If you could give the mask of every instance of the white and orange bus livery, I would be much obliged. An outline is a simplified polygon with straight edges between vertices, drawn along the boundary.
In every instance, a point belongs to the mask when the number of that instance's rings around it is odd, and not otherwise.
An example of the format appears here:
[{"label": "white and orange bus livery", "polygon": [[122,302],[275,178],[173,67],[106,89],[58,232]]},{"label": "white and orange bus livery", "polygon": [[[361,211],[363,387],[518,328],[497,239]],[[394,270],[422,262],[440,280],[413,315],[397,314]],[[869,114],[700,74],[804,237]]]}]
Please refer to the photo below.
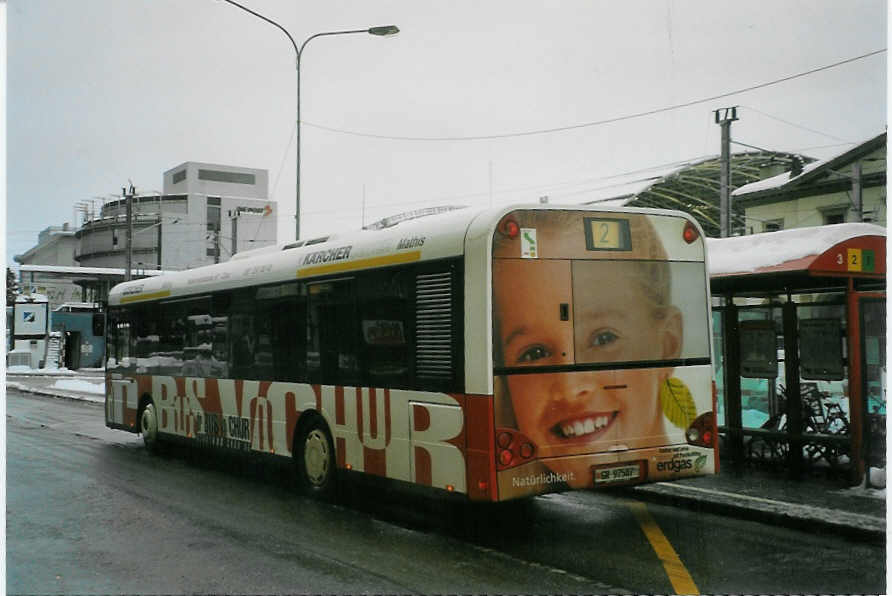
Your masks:
[{"label": "white and orange bus livery", "polygon": [[150,450],[163,441],[183,440],[202,447],[293,459],[301,485],[312,494],[330,494],[341,469],[365,473],[465,495],[474,501],[501,501],[550,492],[647,482],[714,473],[718,463],[706,255],[700,227],[685,214],[669,211],[538,205],[485,210],[462,209],[409,220],[384,228],[302,241],[235,256],[230,262],[119,284],[109,293],[105,425],[141,434]]}]

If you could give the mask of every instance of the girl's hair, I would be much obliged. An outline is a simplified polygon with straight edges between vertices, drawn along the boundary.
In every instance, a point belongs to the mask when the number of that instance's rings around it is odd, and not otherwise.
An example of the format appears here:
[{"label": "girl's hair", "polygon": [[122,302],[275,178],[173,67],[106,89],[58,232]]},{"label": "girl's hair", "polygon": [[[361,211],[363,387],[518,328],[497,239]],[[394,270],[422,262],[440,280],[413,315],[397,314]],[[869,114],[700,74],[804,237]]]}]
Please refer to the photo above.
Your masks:
[{"label": "girl's hair", "polygon": [[647,216],[637,214],[630,219],[631,236],[637,247],[633,247],[642,260],[636,260],[630,263],[630,277],[634,278],[648,302],[654,307],[653,313],[656,318],[663,318],[666,313],[666,307],[670,306],[671,294],[671,270],[664,247],[653,225]]}]

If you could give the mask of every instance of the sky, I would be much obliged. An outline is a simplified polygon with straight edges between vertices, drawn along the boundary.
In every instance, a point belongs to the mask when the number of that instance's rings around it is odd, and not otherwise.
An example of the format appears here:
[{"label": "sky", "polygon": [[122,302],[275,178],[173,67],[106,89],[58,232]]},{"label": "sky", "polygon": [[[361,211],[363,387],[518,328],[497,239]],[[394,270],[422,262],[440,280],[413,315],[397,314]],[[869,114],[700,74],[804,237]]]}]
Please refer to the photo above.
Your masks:
[{"label": "sky", "polygon": [[[884,131],[887,123],[887,4],[877,0],[758,0],[745,2],[718,0],[473,0],[239,0],[288,30],[299,45],[314,33],[396,24],[401,32],[391,38],[357,34],[315,38],[306,46],[301,59],[301,238],[354,229],[394,213],[437,205],[487,206],[521,202],[579,203],[619,182],[647,176],[650,169],[720,153],[720,133],[712,110],[739,105],[731,133],[734,142],[826,159]],[[281,30],[222,0],[9,0],[6,9],[6,261],[36,245],[39,230],[65,222],[80,223],[76,203],[112,198],[131,180],[139,193],[160,191],[163,172],[187,160],[268,169],[271,199],[278,202],[278,240],[294,239],[296,87],[295,50]]]}]

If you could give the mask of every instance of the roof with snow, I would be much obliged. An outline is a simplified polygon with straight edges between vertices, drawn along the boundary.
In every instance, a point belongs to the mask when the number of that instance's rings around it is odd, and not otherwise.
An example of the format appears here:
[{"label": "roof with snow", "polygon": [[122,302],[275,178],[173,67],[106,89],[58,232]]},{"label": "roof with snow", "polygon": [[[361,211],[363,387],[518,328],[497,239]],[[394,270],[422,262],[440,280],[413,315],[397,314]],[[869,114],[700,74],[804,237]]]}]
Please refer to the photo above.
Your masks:
[{"label": "roof with snow", "polygon": [[793,229],[727,238],[706,238],[711,284],[714,292],[760,290],[813,289],[844,285],[848,277],[872,280],[884,280],[886,271],[886,231],[884,227],[863,223],[845,223],[834,225]]},{"label": "roof with snow", "polygon": [[[750,203],[754,200],[787,195],[803,187],[813,186],[820,181],[825,187],[828,183],[845,188],[851,185],[851,179],[847,173],[838,171],[871,153],[886,146],[886,133],[884,132],[850,149],[831,158],[813,162],[802,166],[801,171],[794,175],[791,170],[772,177],[750,183],[740,187],[731,193],[734,198]],[[862,181],[865,186],[877,183],[885,184],[885,166],[881,172],[871,174]],[[833,188],[820,189],[824,192],[834,192]]]},{"label": "roof with snow", "polygon": [[[711,156],[644,170],[627,175],[613,177],[614,183],[575,193],[584,204],[675,209],[689,213],[697,219],[707,236],[720,236],[720,160],[718,156]],[[760,180],[766,176],[790,167],[795,158],[808,162],[812,159],[781,152],[757,151],[731,154],[731,187]],[[743,230],[744,222],[743,206],[733,205],[732,229]],[[569,197],[564,193],[560,199]]]}]

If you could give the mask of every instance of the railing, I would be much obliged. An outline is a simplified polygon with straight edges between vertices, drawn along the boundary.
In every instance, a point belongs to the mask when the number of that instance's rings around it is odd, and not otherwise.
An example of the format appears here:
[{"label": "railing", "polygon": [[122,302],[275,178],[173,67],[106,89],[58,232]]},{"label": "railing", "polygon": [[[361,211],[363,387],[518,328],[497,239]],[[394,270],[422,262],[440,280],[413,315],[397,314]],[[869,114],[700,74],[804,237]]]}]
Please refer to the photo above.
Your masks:
[{"label": "railing", "polygon": [[[781,411],[771,417],[759,428],[733,429],[721,426],[719,431],[727,436],[739,432],[743,437],[745,459],[751,462],[773,466],[786,465],[792,444],[801,447],[804,465],[814,468],[825,467],[835,472],[849,469],[851,461],[850,419],[838,402],[832,400],[829,394],[821,393],[814,384],[802,383],[801,388],[802,422],[802,434],[794,434],[788,431],[786,407],[787,400],[785,390],[782,385],[779,392]],[[883,445],[886,436],[883,431]]]}]

